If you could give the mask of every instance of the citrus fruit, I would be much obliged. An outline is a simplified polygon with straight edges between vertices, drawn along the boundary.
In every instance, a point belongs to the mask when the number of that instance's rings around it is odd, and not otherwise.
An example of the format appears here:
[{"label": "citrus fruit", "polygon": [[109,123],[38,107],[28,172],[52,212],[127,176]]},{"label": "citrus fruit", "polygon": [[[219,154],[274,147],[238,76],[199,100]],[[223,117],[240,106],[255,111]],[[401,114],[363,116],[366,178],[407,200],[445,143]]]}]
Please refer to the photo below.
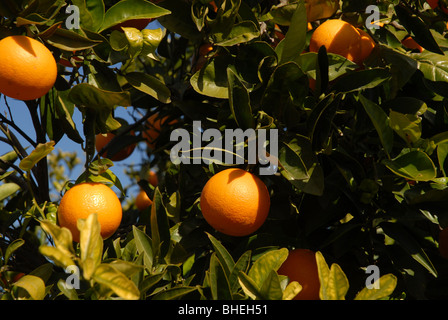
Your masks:
[{"label": "citrus fruit", "polygon": [[339,0],[307,0],[305,5],[307,14],[307,18],[308,22],[310,22],[330,17],[335,14],[339,7]]},{"label": "citrus fruit", "polygon": [[77,223],[78,219],[85,219],[91,214],[96,213],[98,216],[98,220],[101,226],[101,235],[104,240],[114,234],[121,222],[122,216],[122,210],[121,203],[114,191],[104,184],[91,182],[86,182],[75,185],[65,193],[60,202],[57,215],[59,226],[68,228],[71,232],[74,241],[79,242],[80,233],[77,227]]},{"label": "citrus fruit", "polygon": [[[105,157],[109,158],[113,161],[121,161],[129,157],[133,152],[136,146],[136,144],[135,143],[127,146],[115,153],[114,154],[109,150],[103,153],[102,156]],[[105,146],[116,136],[114,133],[108,133],[104,134],[97,134],[95,140],[95,145],[97,152],[100,152],[103,148]],[[134,135],[133,133],[130,134]]]},{"label": "citrus fruit", "polygon": [[413,38],[409,36],[402,40],[402,45],[407,48],[410,49],[414,50],[418,50],[420,53],[423,52],[424,48],[419,45]]},{"label": "citrus fruit", "polygon": [[153,203],[151,199],[149,198],[147,194],[144,190],[140,190],[136,198],[136,206],[138,209],[138,210],[142,211],[147,208]]},{"label": "citrus fruit", "polygon": [[148,176],[148,181],[152,186],[156,187],[158,184],[158,178],[157,173],[151,170],[150,169]]},{"label": "citrus fruit", "polygon": [[[149,148],[154,149],[156,145],[157,139],[159,136],[162,130],[162,126],[165,125],[168,120],[169,116],[161,117],[156,113],[147,119],[146,125],[146,129],[142,132],[142,136],[145,140],[145,141]],[[171,125],[177,122],[175,119],[168,123],[168,125]]]},{"label": "citrus fruit", "polygon": [[270,196],[267,188],[261,179],[250,173],[241,169],[231,168],[222,171],[214,175],[205,185],[201,193],[200,202],[202,213],[206,221],[215,229],[226,235],[237,236],[245,236],[251,234],[261,227],[267,218],[270,207]]},{"label": "citrus fruit", "polygon": [[439,245],[439,252],[441,256],[447,259],[448,259],[448,228],[444,228],[444,229],[440,231],[439,236],[439,241],[438,239]]},{"label": "citrus fruit", "polygon": [[361,44],[361,51],[359,59],[357,62],[358,64],[362,64],[370,55],[375,47],[376,43],[375,42],[368,33],[361,29],[357,28],[357,30],[360,35],[361,39],[360,38]]},{"label": "citrus fruit", "polygon": [[288,257],[277,271],[278,274],[288,276],[290,281],[297,281],[302,286],[302,290],[297,294],[294,300],[319,300],[320,283],[318,273],[317,264],[315,256],[315,252],[307,249],[295,249],[290,251]]},{"label": "citrus fruit", "polygon": [[9,36],[0,40],[0,92],[9,97],[20,100],[31,100],[39,98],[46,94],[53,86],[56,80],[57,74],[57,64],[52,54],[46,46],[36,40],[26,36]]},{"label": "citrus fruit", "polygon": [[358,63],[361,59],[362,56],[361,51],[361,36],[354,26],[344,21],[336,19],[331,19],[326,21],[316,28],[311,37],[310,42],[310,52],[317,52],[321,46],[325,46],[327,52],[340,55],[354,62]]}]

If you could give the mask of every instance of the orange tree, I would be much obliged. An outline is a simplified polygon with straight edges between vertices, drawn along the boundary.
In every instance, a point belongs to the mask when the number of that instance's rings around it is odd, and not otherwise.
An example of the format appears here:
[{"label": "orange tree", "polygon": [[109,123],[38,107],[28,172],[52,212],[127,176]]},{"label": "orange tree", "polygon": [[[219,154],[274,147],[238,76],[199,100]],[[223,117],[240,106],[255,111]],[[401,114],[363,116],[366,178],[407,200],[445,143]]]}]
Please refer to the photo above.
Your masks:
[{"label": "orange tree", "polygon": [[[305,271],[318,276],[319,299],[435,299],[447,297],[446,237],[438,236],[448,226],[447,203],[448,110],[446,101],[448,72],[445,1],[430,5],[424,1],[224,0],[121,0],[52,1],[2,0],[0,4],[0,38],[24,35],[45,45],[57,62],[69,58],[71,63],[58,64],[57,81],[39,99],[23,101],[33,122],[33,135],[15,121],[23,116],[13,106],[12,98],[3,95],[0,105],[0,296],[4,299],[292,299],[299,296],[303,285],[279,271],[291,250],[304,249],[313,251],[316,263],[288,265],[288,269],[317,268]],[[269,213],[264,223],[249,235],[235,236],[219,233],[206,222],[201,211],[201,191],[211,177],[229,166],[246,170],[259,177],[269,192]],[[201,128],[224,134],[226,129],[267,130],[270,146],[278,142],[276,174],[260,175],[265,162],[248,163],[250,139],[232,142],[243,146],[245,162],[233,165],[216,162],[173,163],[170,152],[177,142],[169,138],[176,127],[188,130],[194,151],[201,150],[193,141],[199,131],[192,121],[201,121]],[[103,240],[96,211],[77,222],[80,242],[73,242],[70,230],[59,225],[58,214],[60,199],[72,186],[87,182],[101,183],[113,188],[123,204],[123,217],[116,233]],[[118,180],[112,161],[102,156],[109,148],[115,152],[134,144],[148,152],[129,172],[132,180],[153,200],[149,208],[138,210],[133,193]],[[310,50],[309,43],[315,29],[329,19],[341,19],[353,26],[350,32],[336,35],[349,44],[353,53],[341,55],[325,44]],[[71,168],[78,162],[72,153],[55,154],[62,137],[80,145],[86,157],[82,174],[67,178],[60,166]],[[96,134],[118,133],[97,155],[95,147]],[[132,120],[124,129],[114,114],[124,107]],[[369,289],[367,284],[372,266],[377,267],[379,288]],[[0,61],[20,61],[22,55],[0,51]],[[145,179],[149,169],[157,169],[159,183],[154,186]],[[148,29],[128,22],[141,20],[160,24],[160,28]],[[401,42],[409,36],[425,50],[408,49]],[[148,127],[148,120],[158,115],[160,126]],[[145,141],[145,137],[156,128],[155,141]],[[368,58],[360,41],[370,46]],[[215,146],[215,152],[230,152]],[[80,114],[82,123],[72,120]],[[11,77],[22,75],[11,71]]]}]

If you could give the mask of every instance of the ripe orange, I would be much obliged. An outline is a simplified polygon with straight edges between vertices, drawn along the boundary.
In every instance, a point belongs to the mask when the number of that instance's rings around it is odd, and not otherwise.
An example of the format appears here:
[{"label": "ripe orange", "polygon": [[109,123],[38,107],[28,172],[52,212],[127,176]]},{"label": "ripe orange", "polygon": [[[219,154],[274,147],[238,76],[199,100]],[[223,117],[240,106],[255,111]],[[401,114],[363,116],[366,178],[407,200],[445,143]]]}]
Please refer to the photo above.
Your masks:
[{"label": "ripe orange", "polygon": [[293,300],[319,300],[320,283],[318,274],[316,258],[315,257],[315,252],[307,249],[296,249],[291,251],[290,250],[288,257],[277,271],[279,275],[285,275],[292,281],[297,281],[302,287],[302,289]]},{"label": "ripe orange", "polygon": [[444,228],[441,232],[440,230],[439,237],[438,241],[439,243],[439,252],[441,256],[447,259],[448,259],[448,228]]},{"label": "ripe orange", "polygon": [[361,29],[357,28],[358,33],[360,34],[361,40],[361,51],[359,59],[356,63],[361,64],[369,57],[376,45],[375,41],[374,41],[368,33]]},{"label": "ripe orange", "polygon": [[414,49],[419,51],[420,53],[423,52],[424,48],[419,45],[413,38],[409,36],[410,37],[406,37],[403,41],[402,39],[402,45],[407,48],[410,49],[414,50]]},{"label": "ripe orange", "polygon": [[261,179],[250,173],[241,169],[231,168],[222,171],[216,174],[207,182],[202,191],[200,199],[200,204],[203,216],[208,223],[215,229],[225,234],[233,236],[245,236],[251,234],[261,227],[267,218],[270,207],[270,196],[267,188]]},{"label": "ripe orange", "polygon": [[336,19],[330,19],[321,24],[313,33],[310,40],[310,52],[317,52],[321,46],[326,46],[327,52],[340,55],[354,62],[358,63],[362,61],[361,36],[354,26],[344,21]]},{"label": "ripe orange", "polygon": [[136,198],[136,207],[141,211],[145,210],[147,208],[152,205],[153,201],[149,198],[147,194],[144,190],[140,190]]},{"label": "ripe orange", "polygon": [[[112,155],[110,151],[108,149],[104,154],[103,152],[102,157],[107,157],[111,159],[113,161],[121,161],[129,157],[133,152],[136,146],[136,144],[131,144]],[[96,136],[95,145],[97,152],[100,152],[104,146],[105,146],[115,137],[115,133],[106,133],[105,135],[101,134],[97,134]],[[130,135],[134,135],[133,131]]]},{"label": "ripe orange", "polygon": [[56,80],[57,74],[57,64],[50,50],[43,44],[36,40],[26,36],[9,36],[0,40],[0,92],[9,97],[20,100],[33,100],[41,97],[47,93],[53,86]]},{"label": "ripe orange", "polygon": [[[156,145],[157,139],[159,136],[162,130],[162,126],[166,123],[169,117],[167,116],[166,116],[162,118],[156,113],[147,119],[146,128],[146,130],[142,132],[142,136],[145,140],[145,141],[149,148],[154,149]],[[168,123],[168,125],[171,125],[177,122],[175,119]]]},{"label": "ripe orange", "polygon": [[79,242],[80,233],[77,227],[77,223],[78,219],[86,219],[91,213],[97,213],[99,222],[101,226],[101,235],[104,240],[114,234],[121,222],[122,216],[122,210],[121,203],[114,191],[106,185],[99,183],[86,182],[75,185],[65,193],[60,202],[57,215],[59,226],[68,228],[71,231],[74,241]]},{"label": "ripe orange", "polygon": [[151,170],[149,172],[148,182],[155,187],[158,185],[158,178],[157,173]]}]

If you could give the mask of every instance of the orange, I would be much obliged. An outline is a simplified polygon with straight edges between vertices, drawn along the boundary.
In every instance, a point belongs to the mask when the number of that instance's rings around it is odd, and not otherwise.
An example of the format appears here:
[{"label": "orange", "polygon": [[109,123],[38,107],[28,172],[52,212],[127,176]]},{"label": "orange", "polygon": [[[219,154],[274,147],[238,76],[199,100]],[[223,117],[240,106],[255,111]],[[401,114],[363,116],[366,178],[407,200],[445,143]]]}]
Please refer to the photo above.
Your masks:
[{"label": "orange", "polygon": [[297,294],[294,300],[319,300],[320,283],[315,255],[315,252],[307,249],[296,249],[291,251],[290,250],[288,257],[277,271],[278,274],[288,276],[290,281],[297,281],[302,286],[302,290]]},{"label": "orange", "polygon": [[439,241],[438,239],[439,245],[439,252],[441,256],[447,259],[448,259],[448,228],[444,228],[439,234]]},{"label": "orange", "polygon": [[434,9],[438,7],[438,0],[427,0],[426,2],[428,3],[432,10],[433,9]]},{"label": "orange", "polygon": [[97,213],[99,222],[101,226],[101,235],[104,240],[113,235],[121,223],[122,215],[122,210],[121,203],[114,191],[106,185],[99,183],[88,182],[75,185],[65,193],[60,202],[57,215],[59,226],[68,228],[71,231],[74,241],[79,242],[80,233],[77,227],[77,223],[78,219],[86,219],[91,213]]},{"label": "orange", "polygon": [[[167,116],[166,116],[162,118],[156,113],[147,119],[146,128],[146,130],[142,132],[142,135],[145,140],[146,144],[152,149],[155,149],[156,143],[159,136],[162,130],[162,126],[165,125],[165,124],[169,117]],[[177,120],[173,120],[167,124],[171,125],[177,122]]]},{"label": "orange", "polygon": [[57,74],[57,64],[50,50],[43,44],[36,40],[26,36],[8,36],[0,41],[0,92],[9,97],[20,100],[32,100],[40,98],[47,93],[53,86],[56,80]]},{"label": "orange", "polygon": [[402,41],[402,45],[407,48],[410,49],[414,50],[414,49],[419,51],[420,53],[423,52],[424,48],[419,45],[413,38],[409,36],[403,40]]},{"label": "orange", "polygon": [[250,173],[241,169],[231,168],[222,171],[214,175],[205,185],[201,193],[200,202],[202,213],[206,221],[215,229],[226,235],[237,236],[245,236],[251,234],[261,227],[267,218],[270,207],[270,196],[267,188],[261,179]]},{"label": "orange", "polygon": [[362,64],[370,55],[375,47],[376,43],[375,42],[368,33],[361,29],[357,28],[358,33],[360,34],[361,40],[361,53],[358,61],[357,62],[358,64]]},{"label": "orange", "polygon": [[149,198],[147,194],[144,190],[140,190],[136,198],[136,207],[141,211],[145,210],[147,208],[152,205],[153,201]]},{"label": "orange", "polygon": [[[108,149],[104,154],[103,152],[102,157],[106,157],[113,161],[121,161],[129,157],[133,152],[136,146],[136,144],[130,144],[124,148],[114,154],[112,154]],[[97,152],[101,151],[103,147],[107,145],[115,136],[115,134],[113,133],[106,133],[105,135],[101,134],[97,134],[95,139],[95,145]],[[132,136],[133,135],[135,134],[131,132]]]},{"label": "orange", "polygon": [[358,63],[361,59],[362,56],[361,51],[361,36],[354,26],[344,21],[336,19],[331,19],[326,21],[316,28],[311,37],[310,42],[310,52],[317,52],[321,46],[325,46],[327,51],[327,52],[340,55],[354,62]]},{"label": "orange", "polygon": [[148,182],[155,187],[158,185],[158,178],[157,173],[151,170],[149,172]]}]

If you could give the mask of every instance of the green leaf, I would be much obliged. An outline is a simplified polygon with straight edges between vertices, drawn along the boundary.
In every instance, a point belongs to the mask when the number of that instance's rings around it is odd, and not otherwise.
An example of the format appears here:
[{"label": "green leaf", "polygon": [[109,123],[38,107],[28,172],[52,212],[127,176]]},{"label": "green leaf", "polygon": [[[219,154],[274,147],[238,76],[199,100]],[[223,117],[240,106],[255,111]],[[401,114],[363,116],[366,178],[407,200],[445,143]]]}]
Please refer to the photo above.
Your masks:
[{"label": "green leaf", "polygon": [[125,0],[119,2],[107,10],[101,27],[99,33],[115,25],[119,24],[128,20],[139,19],[146,19],[162,17],[162,16],[169,15],[171,12],[148,1],[142,0]]},{"label": "green leaf", "polygon": [[57,247],[42,245],[39,248],[39,252],[55,263],[58,266],[65,269],[66,267],[70,266],[75,265],[74,261],[72,259],[72,255],[67,253],[67,252]]},{"label": "green leaf", "polygon": [[155,77],[151,75],[145,73],[137,72],[131,72],[124,75],[126,79],[134,88],[151,96],[161,102],[166,104],[171,102],[171,92],[167,86],[161,81]]},{"label": "green leaf", "polygon": [[234,265],[228,278],[229,282],[229,285],[233,294],[237,293],[237,291],[239,287],[239,281],[238,276],[240,272],[246,272],[249,268],[251,256],[251,251],[246,251],[245,253],[240,256],[240,257]]},{"label": "green leaf", "polygon": [[379,287],[380,288],[376,289],[377,284],[376,281],[373,285],[374,287],[370,289],[365,287],[356,295],[355,300],[377,300],[385,298],[391,295],[395,289],[397,284],[397,277],[392,274],[386,274],[378,279],[379,283]]},{"label": "green leaf", "polygon": [[152,247],[153,247],[152,241],[147,234],[135,226],[133,226],[133,234],[135,241],[136,246],[138,254],[143,254],[143,259],[145,266],[148,270],[152,270],[154,256],[153,255],[153,251]]},{"label": "green leaf", "polygon": [[8,263],[9,259],[15,251],[25,244],[25,240],[21,239],[15,239],[15,240],[11,242],[8,246],[6,250],[3,258],[6,263]]},{"label": "green leaf", "polygon": [[166,273],[166,271],[164,271],[164,272],[152,275],[146,277],[141,281],[139,285],[139,289],[142,294],[144,294],[155,285],[162,280]]},{"label": "green leaf", "polygon": [[380,226],[386,235],[398,242],[401,247],[415,260],[419,263],[426,269],[435,277],[437,277],[438,273],[429,257],[427,255],[418,241],[413,237],[411,233],[402,226],[396,223],[384,222],[380,224]]},{"label": "green leaf", "polygon": [[59,249],[65,254],[69,255],[74,254],[74,251],[72,239],[72,234],[70,230],[66,228],[60,227],[55,224],[51,221],[48,220],[44,220],[39,222],[43,230],[49,234],[50,234],[53,239],[55,246]]},{"label": "green leaf", "polygon": [[79,51],[92,48],[96,46],[103,41],[90,39],[79,34],[73,31],[61,28],[57,28],[53,34],[49,37],[44,40],[54,47],[62,50],[71,52],[75,51]]},{"label": "green leaf", "polygon": [[15,183],[11,182],[7,182],[0,185],[0,201],[2,201],[7,198],[13,195],[19,190],[21,189],[21,187]]},{"label": "green leaf", "polygon": [[429,181],[435,179],[437,175],[437,170],[433,162],[429,156],[425,153],[421,151],[415,150],[403,154],[392,160],[387,159],[383,160],[384,165],[397,175],[411,180],[420,181]]},{"label": "green leaf", "polygon": [[281,300],[283,296],[283,292],[280,283],[279,277],[276,271],[272,270],[270,271],[269,271],[261,287],[260,288],[260,293],[264,300]]},{"label": "green leaf", "polygon": [[185,286],[181,287],[176,287],[168,289],[156,294],[153,296],[153,300],[173,300],[178,299],[185,295],[195,291],[197,290],[197,287]]},{"label": "green leaf", "polygon": [[171,31],[178,34],[187,39],[194,40],[199,40],[203,37],[203,33],[199,32],[195,23],[192,18],[191,14],[185,14],[191,12],[191,3],[182,1],[174,0],[163,0],[159,5],[164,8],[170,11],[172,14],[165,15],[159,18],[158,19],[162,26]]},{"label": "green leaf", "polygon": [[223,266],[216,254],[217,253],[213,253],[210,259],[210,265],[208,273],[209,277],[209,282],[211,293],[213,300],[232,300],[232,295],[231,290],[228,279],[228,275],[225,271]]},{"label": "green leaf", "polygon": [[65,280],[61,279],[58,280],[57,285],[58,288],[61,292],[63,294],[70,300],[79,300],[79,298],[77,292],[75,288],[67,288]]},{"label": "green leaf", "polygon": [[212,36],[216,45],[221,46],[232,46],[248,42],[260,36],[260,32],[257,26],[254,22],[250,21],[243,21],[233,25],[233,26],[229,33],[213,33]]},{"label": "green leaf", "polygon": [[90,280],[90,279],[95,272],[96,268],[100,265],[102,257],[103,249],[103,240],[100,233],[101,231],[101,226],[98,220],[98,217],[96,213],[88,215],[87,219],[78,219],[78,228],[80,232],[80,261],[83,272],[83,275],[86,280]]},{"label": "green leaf", "polygon": [[296,281],[293,281],[289,283],[283,292],[282,299],[283,300],[291,300],[295,298],[300,292],[302,290],[302,286]]},{"label": "green leaf", "polygon": [[153,203],[151,207],[151,214],[150,218],[151,224],[151,235],[154,255],[161,259],[168,253],[171,239],[170,236],[169,224],[168,219],[163,201],[163,197],[158,187],[157,186],[154,192],[154,196]]},{"label": "green leaf", "polygon": [[319,278],[321,286],[319,295],[322,300],[345,300],[345,297],[349,288],[349,283],[347,277],[338,264],[332,264],[330,269],[321,252],[316,252],[316,258],[318,269]]},{"label": "green leaf", "polygon": [[425,78],[431,81],[438,82],[444,82],[448,81],[448,57],[440,54],[425,51],[418,55],[413,56],[417,64],[417,68],[422,72]]},{"label": "green leaf", "polygon": [[211,60],[202,68],[198,71],[190,78],[190,82],[194,90],[201,94],[212,97],[216,98],[225,99],[229,99],[229,93],[227,75],[227,68],[234,60],[227,56],[218,56]]},{"label": "green leaf", "polygon": [[421,120],[418,116],[410,114],[405,114],[397,112],[391,110],[389,114],[389,124],[394,131],[405,141],[409,144],[410,143],[416,143],[421,137],[422,131],[421,124]]},{"label": "green leaf", "polygon": [[80,25],[83,29],[87,29],[93,31],[98,31],[102,24],[104,19],[105,9],[103,0],[87,0],[89,1],[81,0],[73,0],[72,3],[78,7],[80,12]]},{"label": "green leaf", "polygon": [[373,68],[371,69],[363,70],[350,73],[339,79],[332,88],[333,91],[345,93],[364,90],[374,88],[378,86],[391,78],[391,70],[384,68]]},{"label": "green leaf", "polygon": [[287,32],[285,37],[277,47],[276,50],[278,54],[280,50],[279,58],[280,56],[280,63],[294,60],[297,56],[301,54],[306,44],[307,22],[307,15],[304,1],[299,1],[299,2],[295,11],[291,18],[290,24]]},{"label": "green leaf", "polygon": [[249,92],[243,84],[241,80],[229,67],[227,70],[227,74],[229,93],[229,102],[232,113],[238,126],[244,130],[250,128],[254,128],[255,122],[252,114],[252,110],[250,102]]},{"label": "green leaf", "polygon": [[54,150],[55,141],[51,141],[50,142],[44,143],[39,143],[35,149],[26,157],[22,159],[19,165],[20,169],[24,170],[25,171],[29,171],[41,160]]},{"label": "green leaf", "polygon": [[36,300],[43,300],[46,294],[44,281],[40,278],[36,276],[30,275],[25,275],[18,280],[14,283],[14,287],[20,288],[24,290],[23,293],[20,289],[18,293],[18,297],[21,301],[22,299],[29,300],[27,299]]},{"label": "green leaf", "polygon": [[264,254],[256,260],[249,271],[248,276],[253,280],[257,287],[261,288],[271,269],[277,271],[286,259],[288,255],[288,249],[284,248],[280,248],[282,249],[268,251],[268,252]]},{"label": "green leaf", "polygon": [[81,106],[93,109],[97,112],[104,110],[110,110],[117,106],[121,106],[125,107],[133,105],[132,104],[129,92],[114,92],[100,89],[86,83],[81,83],[71,88],[67,98],[73,103],[79,107]]},{"label": "green leaf", "polygon": [[389,124],[389,119],[386,114],[381,107],[366,98],[362,95],[360,95],[360,100],[365,110],[372,122],[378,134],[385,151],[388,156],[392,150],[394,137],[393,135],[393,131]]},{"label": "green leaf", "polygon": [[282,142],[279,149],[279,158],[278,156],[279,163],[280,173],[287,179],[291,181],[296,180],[302,180],[309,179],[308,171],[301,157],[301,152],[300,145],[294,145],[298,147],[298,148],[284,142]]},{"label": "green leaf", "polygon": [[448,142],[446,142],[438,144],[437,149],[437,154],[439,166],[444,176],[447,176],[448,170],[448,146]]},{"label": "green leaf", "polygon": [[215,251],[215,253],[217,257],[220,261],[222,265],[224,271],[227,277],[228,277],[235,266],[235,262],[230,254],[222,244],[214,237],[210,234],[206,233],[212,244]]},{"label": "green leaf", "polygon": [[238,279],[239,283],[243,290],[245,294],[251,298],[252,300],[256,300],[257,298],[261,299],[261,295],[259,291],[259,287],[258,286],[252,278],[243,272],[241,270],[238,274]]},{"label": "green leaf", "polygon": [[112,266],[111,264],[102,264],[98,265],[93,274],[92,279],[98,283],[103,285],[107,287],[120,297],[127,300],[136,300],[140,298],[140,293],[138,289],[134,283],[122,273]]}]

